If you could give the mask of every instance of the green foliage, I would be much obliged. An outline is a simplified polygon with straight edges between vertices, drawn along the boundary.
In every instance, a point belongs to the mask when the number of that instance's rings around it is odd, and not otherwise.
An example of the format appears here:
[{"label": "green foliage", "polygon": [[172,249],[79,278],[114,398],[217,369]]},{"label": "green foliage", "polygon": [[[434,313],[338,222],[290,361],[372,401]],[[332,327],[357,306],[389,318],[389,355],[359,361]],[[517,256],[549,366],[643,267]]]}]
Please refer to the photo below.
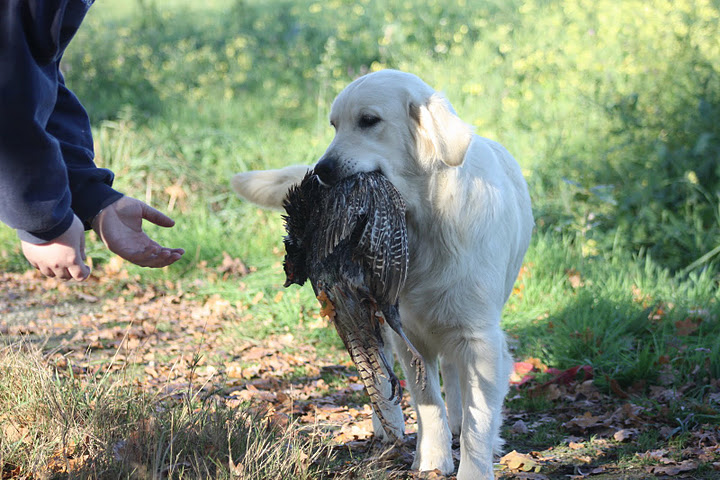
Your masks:
[{"label": "green foliage", "polygon": [[[519,340],[518,350],[524,355],[538,357],[550,365],[563,369],[579,365],[592,365],[597,385],[606,386],[608,377],[626,387],[639,380],[652,384],[665,375],[664,381],[683,382],[689,378],[718,378],[720,374],[720,348],[714,341],[720,334],[717,281],[710,271],[690,274],[688,280],[672,276],[668,270],[648,259],[641,261],[619,250],[604,258],[594,257],[584,258],[582,248],[569,241],[560,250],[550,234],[539,234],[527,258],[528,270],[518,284],[521,294],[511,298],[505,317],[506,328],[510,336]],[[703,380],[686,393],[700,398],[704,395],[707,382]]]},{"label": "green foliage", "polygon": [[[512,65],[509,97],[522,98],[526,107],[521,114],[527,121],[540,120],[532,130],[553,136],[553,150],[533,168],[532,186],[553,198],[536,201],[540,227],[564,230],[605,250],[618,245],[635,252],[647,254],[672,269],[682,269],[717,246],[720,233],[720,75],[717,68],[720,52],[713,39],[718,37],[718,6],[710,2],[655,3],[602,1],[598,2],[559,2],[544,6],[529,1],[522,9],[532,11],[516,29],[522,40],[506,53]],[[536,106],[543,106],[547,111],[537,113]]]},{"label": "green foliage", "polygon": [[[179,222],[172,230],[146,227],[159,242],[187,249],[184,260],[164,271],[132,270],[149,280],[165,276],[207,282],[199,291],[247,303],[259,290],[272,299],[282,283],[282,224],[277,212],[265,212],[237,199],[229,188],[229,178],[235,171],[314,162],[332,138],[326,119],[332,98],[358,74],[386,67],[413,71],[449,97],[459,114],[482,135],[502,141],[519,160],[530,186],[539,231],[527,258],[531,276],[520,281],[523,296],[513,296],[506,311],[507,326],[519,337],[521,353],[534,354],[559,367],[585,362],[623,382],[655,373],[659,359],[668,354],[681,372],[689,373],[709,357],[710,371],[718,377],[720,350],[710,339],[717,338],[720,217],[720,52],[717,2],[682,0],[677,2],[533,0],[523,1],[411,0],[407,1],[213,0],[207,2],[145,1],[95,5],[63,60],[68,85],[80,96],[93,118],[98,163],[116,171],[116,187],[169,213]],[[307,290],[298,297],[290,293],[281,303],[257,302],[247,312],[260,319],[252,334],[263,335],[296,327],[299,310],[317,308]],[[243,289],[206,280],[201,265],[219,265],[225,252],[253,267]],[[13,233],[3,228],[0,232],[0,265],[8,270],[26,268]],[[708,312],[698,331],[674,345],[675,326],[693,311]],[[671,302],[675,307],[659,322],[648,321],[649,309]],[[94,239],[88,247],[97,264],[111,257]],[[568,284],[568,271],[576,271],[585,282],[579,289]],[[317,329],[317,344],[334,345]],[[633,289],[645,292],[649,300],[637,301]]]},{"label": "green foliage", "polygon": [[[530,179],[539,228],[568,233],[591,250],[618,247],[650,256],[674,270],[706,266],[717,257],[720,234],[720,94],[717,5],[711,2],[588,2],[482,2],[468,18],[466,1],[345,2],[226,0],[202,8],[182,2],[162,9],[155,1],[94,16],[96,7],[87,21],[65,60],[68,81],[87,105],[95,121],[127,117],[156,128],[159,117],[170,120],[170,130],[147,135],[165,146],[147,157],[152,170],[168,168],[173,176],[189,174],[186,164],[169,161],[177,157],[218,172],[314,160],[326,141],[325,118],[331,99],[350,79],[369,70],[387,67],[413,70],[448,95],[462,115],[483,135],[500,139],[519,159]],[[285,149],[259,144],[255,131],[286,145],[288,132],[299,131],[292,140],[308,148]],[[235,152],[251,151],[250,159]]]}]

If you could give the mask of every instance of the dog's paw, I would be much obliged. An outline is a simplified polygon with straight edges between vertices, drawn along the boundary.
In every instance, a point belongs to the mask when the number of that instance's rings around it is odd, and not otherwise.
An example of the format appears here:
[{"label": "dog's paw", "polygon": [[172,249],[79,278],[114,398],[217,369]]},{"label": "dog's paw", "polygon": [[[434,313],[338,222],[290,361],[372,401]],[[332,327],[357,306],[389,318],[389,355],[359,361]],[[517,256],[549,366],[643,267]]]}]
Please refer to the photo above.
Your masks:
[{"label": "dog's paw", "polygon": [[412,470],[425,471],[431,471],[438,470],[444,475],[448,475],[452,473],[454,468],[452,453],[451,448],[445,449],[438,448],[422,454],[420,452],[416,452],[416,456],[411,468]]},{"label": "dog's paw", "polygon": [[494,472],[492,463],[472,462],[474,463],[466,462],[467,463],[461,461],[457,475],[457,480],[490,480],[494,479]]}]

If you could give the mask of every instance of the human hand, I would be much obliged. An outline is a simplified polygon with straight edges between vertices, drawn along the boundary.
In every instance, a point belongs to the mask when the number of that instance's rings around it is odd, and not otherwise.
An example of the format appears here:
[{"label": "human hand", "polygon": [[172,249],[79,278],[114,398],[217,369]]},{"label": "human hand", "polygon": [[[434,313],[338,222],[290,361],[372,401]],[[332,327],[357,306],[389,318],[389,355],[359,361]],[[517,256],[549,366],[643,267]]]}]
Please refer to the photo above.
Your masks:
[{"label": "human hand", "polygon": [[70,228],[58,237],[46,243],[36,244],[21,241],[21,247],[24,255],[29,262],[44,275],[48,277],[56,277],[63,280],[73,279],[79,281],[83,281],[89,276],[91,269],[86,263],[84,228],[80,219],[76,215]]},{"label": "human hand", "polygon": [[179,248],[171,249],[160,245],[149,237],[142,231],[142,220],[144,219],[162,227],[172,227],[175,222],[169,217],[141,201],[125,195],[102,210],[93,221],[92,227],[110,251],[139,266],[158,268],[167,266],[175,262],[184,254],[184,250]]}]

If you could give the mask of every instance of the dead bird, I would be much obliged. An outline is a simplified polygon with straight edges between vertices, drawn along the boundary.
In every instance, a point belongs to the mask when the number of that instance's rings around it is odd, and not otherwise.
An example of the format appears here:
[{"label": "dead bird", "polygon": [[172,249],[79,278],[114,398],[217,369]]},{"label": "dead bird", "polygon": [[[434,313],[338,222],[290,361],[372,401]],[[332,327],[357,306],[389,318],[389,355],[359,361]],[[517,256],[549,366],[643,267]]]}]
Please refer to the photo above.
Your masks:
[{"label": "dead bird", "polygon": [[[331,187],[322,186],[316,176],[310,171],[300,183],[290,188],[284,201],[286,236],[284,240],[286,251],[285,261],[286,287],[292,284],[302,285],[309,278],[324,313],[330,318],[357,368],[373,407],[387,434],[396,440],[402,439],[402,433],[394,432],[384,417],[380,405],[387,401],[400,402],[402,389],[390,363],[383,353],[382,323],[386,322],[403,340],[412,354],[418,382],[425,383],[425,366],[421,356],[403,332],[398,307],[398,295],[405,282],[409,259],[404,200],[391,183],[379,172],[361,173],[346,178]],[[384,376],[391,384],[390,398],[384,399],[380,389]]]}]

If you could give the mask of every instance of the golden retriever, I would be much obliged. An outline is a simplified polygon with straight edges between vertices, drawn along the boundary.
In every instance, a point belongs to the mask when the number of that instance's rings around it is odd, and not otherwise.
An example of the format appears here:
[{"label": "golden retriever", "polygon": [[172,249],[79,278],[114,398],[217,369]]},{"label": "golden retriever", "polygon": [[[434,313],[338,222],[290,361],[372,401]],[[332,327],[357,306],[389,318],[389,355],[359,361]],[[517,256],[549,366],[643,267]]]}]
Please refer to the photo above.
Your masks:
[{"label": "golden retriever", "polygon": [[[460,436],[460,461],[457,478],[461,480],[493,479],[493,455],[501,452],[501,409],[513,363],[500,325],[502,308],[510,295],[530,239],[534,223],[527,186],[517,162],[500,144],[473,134],[472,129],[457,116],[449,102],[415,75],[387,69],[360,77],[348,85],[333,102],[329,119],[337,134],[314,168],[322,183],[330,184],[354,173],[380,170],[397,188],[407,202],[410,260],[407,281],[399,299],[403,329],[425,359],[428,386],[423,390],[416,384],[410,354],[392,330],[383,332],[391,341],[405,373],[418,421],[417,445],[413,468],[423,471],[438,469],[445,474],[453,473],[452,434]],[[279,208],[289,186],[300,181],[310,166],[295,166],[282,169],[239,173],[232,178],[232,186],[241,197],[265,206]],[[383,414],[402,436],[405,422],[399,404]],[[383,427],[375,421],[375,434],[384,439]],[[440,371],[443,383],[444,401],[440,381]]]}]

